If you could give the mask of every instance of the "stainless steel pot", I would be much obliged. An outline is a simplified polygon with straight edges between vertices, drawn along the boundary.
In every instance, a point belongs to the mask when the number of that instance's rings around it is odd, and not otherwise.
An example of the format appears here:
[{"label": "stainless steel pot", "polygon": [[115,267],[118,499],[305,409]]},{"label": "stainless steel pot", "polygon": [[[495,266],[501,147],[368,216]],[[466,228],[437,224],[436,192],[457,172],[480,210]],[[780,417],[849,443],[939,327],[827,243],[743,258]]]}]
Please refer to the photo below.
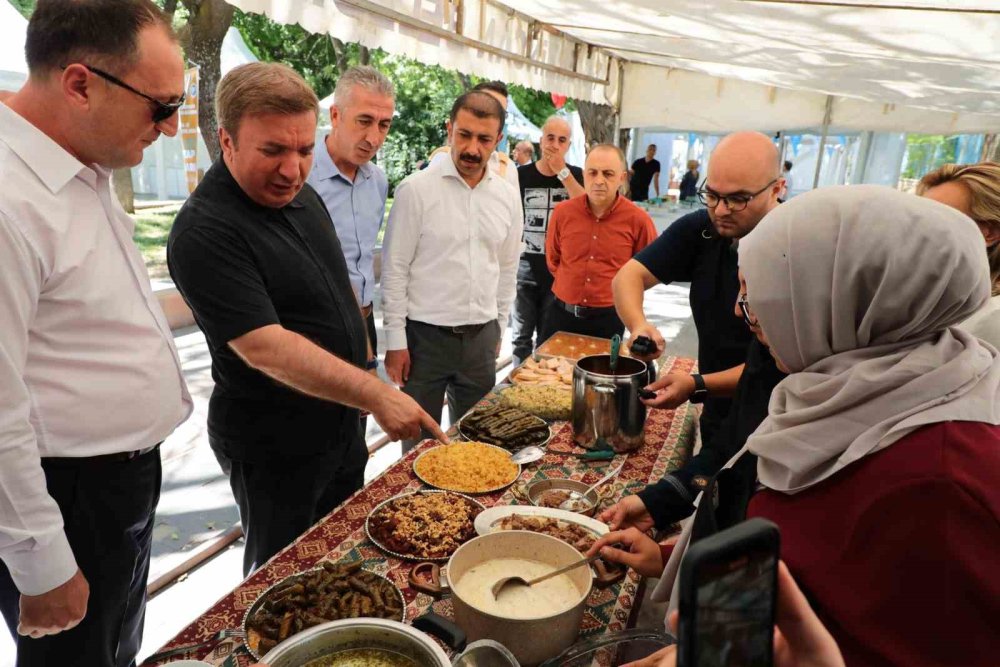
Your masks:
[{"label": "stainless steel pot", "polygon": [[[465,632],[469,640],[491,639],[508,648],[521,665],[533,666],[557,655],[574,643],[578,637],[587,599],[594,585],[590,568],[578,568],[567,573],[581,593],[574,606],[554,614],[546,614],[526,619],[512,619],[494,615],[480,610],[465,600],[444,579],[430,585],[411,576],[411,586],[435,595],[451,592],[456,624]],[[569,544],[547,535],[525,531],[500,531],[475,538],[460,547],[450,558],[447,568],[447,580],[451,582],[461,581],[462,576],[475,565],[498,558],[515,558],[542,562],[558,568],[580,560],[580,553]],[[437,564],[427,563],[430,568],[437,572]]]},{"label": "stainless steel pot", "polygon": [[450,667],[451,663],[446,653],[431,637],[412,627],[396,621],[371,618],[357,618],[334,621],[310,628],[294,635],[274,648],[263,657],[262,662],[270,667],[301,667],[311,661],[350,649],[373,648],[395,652],[413,660],[418,667]]},{"label": "stainless steel pot", "polygon": [[649,371],[646,363],[629,357],[620,357],[615,373],[610,372],[610,355],[592,355],[580,359],[573,370],[572,423],[575,444],[587,449],[612,449],[618,453],[630,452],[643,445],[646,408],[640,399],[649,380]]}]

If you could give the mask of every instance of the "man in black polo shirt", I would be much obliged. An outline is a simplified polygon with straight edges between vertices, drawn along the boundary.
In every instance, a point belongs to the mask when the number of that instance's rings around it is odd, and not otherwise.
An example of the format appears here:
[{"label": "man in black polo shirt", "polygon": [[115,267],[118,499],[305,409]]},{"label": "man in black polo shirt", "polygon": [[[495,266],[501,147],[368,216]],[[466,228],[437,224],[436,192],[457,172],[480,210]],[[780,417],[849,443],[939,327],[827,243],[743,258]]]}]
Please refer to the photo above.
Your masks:
[{"label": "man in black polo shirt", "polygon": [[777,205],[783,182],[780,175],[777,149],[768,137],[760,133],[742,132],[725,137],[712,153],[705,185],[699,196],[708,208],[688,214],[671,224],[654,242],[639,253],[618,272],[613,283],[616,309],[633,337],[644,336],[651,338],[658,348],[650,357],[657,358],[664,350],[664,340],[657,329],[647,320],[643,311],[644,291],[659,283],[690,282],[690,304],[699,339],[699,374],[669,373],[650,386],[659,394],[646,405],[671,409],[689,399],[705,404],[700,422],[702,441],[707,445],[730,408],[730,399],[739,381],[751,336],[747,326],[733,313],[739,290],[737,251],[738,240],[751,232],[762,218]]},{"label": "man in black polo shirt", "polygon": [[423,427],[443,439],[439,426],[412,399],[364,371],[369,353],[364,321],[350,282],[343,253],[324,203],[305,181],[311,166],[318,107],[316,95],[291,68],[273,63],[254,63],[235,68],[220,83],[216,94],[222,155],[181,210],[170,233],[167,258],[171,274],[209,342],[215,386],[208,413],[209,440],[237,498],[246,541],[243,571],[248,575],[362,486],[367,452],[359,426],[358,408],[367,409],[393,439],[415,437]]}]

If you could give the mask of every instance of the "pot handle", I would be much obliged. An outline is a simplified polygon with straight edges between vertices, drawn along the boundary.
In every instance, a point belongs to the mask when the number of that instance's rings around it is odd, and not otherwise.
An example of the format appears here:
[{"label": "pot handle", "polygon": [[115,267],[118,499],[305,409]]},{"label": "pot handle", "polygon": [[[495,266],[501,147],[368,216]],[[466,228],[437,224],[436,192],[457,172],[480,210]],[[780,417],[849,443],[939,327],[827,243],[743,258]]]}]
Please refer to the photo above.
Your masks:
[{"label": "pot handle", "polygon": [[430,610],[423,615],[414,619],[411,624],[414,628],[432,635],[443,641],[451,648],[456,651],[462,651],[466,647],[467,639],[466,633],[455,623]]},{"label": "pot handle", "polygon": [[440,566],[436,563],[428,561],[424,561],[416,564],[411,570],[408,579],[410,587],[414,589],[432,596],[436,599],[443,597],[446,593],[447,585],[442,577]]},{"label": "pot handle", "polygon": [[595,572],[594,585],[599,589],[607,588],[623,580],[627,572],[627,568],[610,565],[602,559],[597,559],[593,564],[593,568]]}]

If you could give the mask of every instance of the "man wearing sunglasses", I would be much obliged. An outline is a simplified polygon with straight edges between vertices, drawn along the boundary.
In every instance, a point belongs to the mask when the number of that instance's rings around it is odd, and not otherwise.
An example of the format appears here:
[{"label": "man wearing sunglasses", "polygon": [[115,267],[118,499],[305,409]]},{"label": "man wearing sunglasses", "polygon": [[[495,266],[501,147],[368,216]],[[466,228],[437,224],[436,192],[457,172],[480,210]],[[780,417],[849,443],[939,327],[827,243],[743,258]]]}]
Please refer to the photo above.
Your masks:
[{"label": "man wearing sunglasses", "polygon": [[737,273],[737,245],[778,202],[778,196],[782,189],[777,148],[766,135],[743,131],[725,137],[712,153],[707,176],[697,195],[706,208],[687,215],[672,223],[658,239],[638,254],[619,271],[613,283],[616,309],[633,337],[646,336],[655,341],[656,349],[651,358],[659,357],[664,349],[664,339],[643,313],[643,292],[659,283],[690,282],[690,303],[699,341],[699,374],[668,373],[651,386],[659,395],[646,404],[653,407],[672,408],[688,400],[705,404],[700,423],[703,443],[708,444],[729,410],[751,337],[746,325],[733,315],[739,288]]},{"label": "man wearing sunglasses", "polygon": [[16,641],[18,666],[81,665],[125,667],[133,664],[140,645],[153,523],[161,475],[158,446],[192,411],[170,330],[152,292],[142,258],[131,239],[134,224],[121,208],[110,185],[111,170],[138,165],[144,150],[162,134],[173,136],[177,130],[176,110],[183,93],[183,58],[168,20],[150,0],[40,0],[28,25],[25,50],[30,76],[23,88],[0,103],[0,268],[0,558],[0,609]]}]

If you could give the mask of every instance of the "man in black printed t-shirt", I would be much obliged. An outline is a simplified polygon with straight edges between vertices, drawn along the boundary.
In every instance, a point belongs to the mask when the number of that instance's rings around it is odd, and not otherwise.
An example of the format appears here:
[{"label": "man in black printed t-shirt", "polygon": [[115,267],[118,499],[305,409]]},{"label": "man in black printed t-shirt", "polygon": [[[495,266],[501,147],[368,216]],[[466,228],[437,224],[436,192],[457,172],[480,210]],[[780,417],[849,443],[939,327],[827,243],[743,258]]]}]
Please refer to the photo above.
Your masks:
[{"label": "man in black printed t-shirt", "polygon": [[571,127],[564,117],[551,116],[543,126],[540,145],[542,156],[538,161],[517,168],[524,211],[524,245],[517,276],[517,294],[512,313],[514,365],[517,365],[530,356],[535,346],[533,339],[535,332],[542,330],[542,318],[552,298],[551,287],[554,280],[547,267],[545,257],[545,238],[552,209],[558,204],[584,192],[582,169],[565,165],[565,156],[570,147]]}]

